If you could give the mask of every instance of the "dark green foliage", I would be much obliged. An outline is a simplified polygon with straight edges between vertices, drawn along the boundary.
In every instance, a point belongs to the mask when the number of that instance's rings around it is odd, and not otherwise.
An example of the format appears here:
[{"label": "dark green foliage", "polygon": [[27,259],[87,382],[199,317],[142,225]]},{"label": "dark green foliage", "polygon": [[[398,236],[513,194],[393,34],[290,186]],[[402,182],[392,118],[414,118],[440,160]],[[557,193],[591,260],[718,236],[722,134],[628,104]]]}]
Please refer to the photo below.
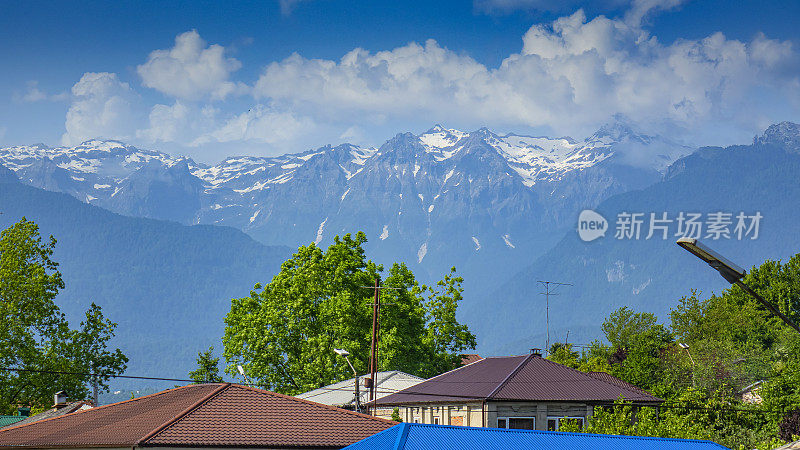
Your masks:
[{"label": "dark green foliage", "polygon": [[[635,312],[624,306],[611,314],[602,326],[610,346],[595,343],[579,357],[569,346],[557,345],[551,349],[551,359],[579,368],[585,364],[589,354],[607,355],[611,374],[645,389],[666,400],[658,419],[650,407],[638,412],[621,401],[611,409],[597,408],[585,431],[603,433],[710,439],[731,448],[772,448],[800,434],[800,335],[771,314],[757,301],[737,287],[733,287],[703,300],[696,292],[681,299],[670,315],[670,329],[659,323],[653,314]],[[786,264],[769,260],[750,271],[743,281],[789,314],[797,316],[800,275],[800,255],[795,255]],[[764,400],[759,406],[743,403],[738,395],[740,389],[758,380],[765,380],[758,393]]]},{"label": "dark green foliage", "polygon": [[392,420],[396,422],[403,422],[403,421],[399,413],[399,407],[395,407],[392,412],[391,419]]},{"label": "dark green foliage", "polygon": [[92,303],[78,329],[71,329],[65,316],[53,302],[64,284],[57,264],[51,258],[57,241],[51,236],[46,242],[41,239],[38,225],[24,218],[0,234],[0,343],[0,367],[18,368],[26,371],[0,371],[0,412],[9,413],[20,405],[41,409],[51,405],[53,392],[64,390],[73,399],[84,399],[88,394],[87,383],[95,379],[104,390],[111,376],[124,372],[128,359],[119,349],[109,350],[108,346],[117,325],[104,317],[100,307]]},{"label": "dark green foliage", "polygon": [[782,440],[789,441],[794,439],[798,436],[800,436],[800,409],[794,409],[788,413],[780,423],[779,426],[779,436]]},{"label": "dark green foliage", "polygon": [[[373,285],[384,268],[366,259],[363,248],[366,238],[360,231],[356,236],[335,237],[333,244],[325,251],[313,244],[299,248],[292,258],[283,263],[280,273],[264,286],[256,285],[249,297],[234,299],[225,321],[224,354],[229,364],[228,373],[236,376],[236,365],[242,364],[250,377],[273,390],[289,393],[303,392],[352,376],[347,363],[333,352],[334,348],[344,348],[350,352],[351,361],[359,373],[367,373],[371,339],[373,292],[368,287]],[[405,264],[393,264],[380,284],[389,288],[381,292],[380,327],[378,353],[378,370],[399,370],[427,378],[458,366],[461,352],[475,346],[475,338],[466,327],[456,321],[456,310],[461,298],[461,279],[452,271],[433,287],[420,285]]]},{"label": "dark green foliage", "polygon": [[222,382],[223,380],[219,373],[219,358],[213,356],[214,348],[212,345],[206,352],[198,352],[197,363],[197,368],[188,374],[190,378],[196,383],[215,383]]}]

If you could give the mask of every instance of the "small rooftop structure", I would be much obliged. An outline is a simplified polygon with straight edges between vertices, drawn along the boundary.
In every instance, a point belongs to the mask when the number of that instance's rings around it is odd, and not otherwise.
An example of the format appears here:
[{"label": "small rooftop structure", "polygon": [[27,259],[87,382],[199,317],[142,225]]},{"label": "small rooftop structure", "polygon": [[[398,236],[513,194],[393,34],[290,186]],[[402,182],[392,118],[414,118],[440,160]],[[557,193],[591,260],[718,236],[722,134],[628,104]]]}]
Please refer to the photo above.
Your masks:
[{"label": "small rooftop structure", "polygon": [[15,424],[17,425],[21,425],[68,414],[78,411],[93,408],[92,404],[86,401],[76,401],[67,403],[64,407],[54,407],[32,416],[25,417]]},{"label": "small rooftop structure", "polygon": [[[296,397],[328,405],[340,407],[347,409],[354,409],[354,387],[355,378],[350,379],[339,382],[297,395]],[[383,371],[377,373],[376,398],[379,399],[388,395],[416,385],[426,380],[400,371]],[[364,387],[363,379],[369,376],[359,376],[361,405],[369,403],[369,388]]]},{"label": "small rooftop structure", "polygon": [[449,450],[478,449],[508,450],[527,449],[533,450],[556,449],[629,450],[715,450],[727,448],[710,441],[593,434],[488,428],[403,423],[344,448],[348,450],[422,450],[426,449]]},{"label": "small rooftop structure", "polygon": [[238,447],[270,449],[338,449],[391,427],[394,422],[250,387],[225,383],[190,385],[150,395],[0,430],[0,448],[85,448],[189,447],[200,448]]}]

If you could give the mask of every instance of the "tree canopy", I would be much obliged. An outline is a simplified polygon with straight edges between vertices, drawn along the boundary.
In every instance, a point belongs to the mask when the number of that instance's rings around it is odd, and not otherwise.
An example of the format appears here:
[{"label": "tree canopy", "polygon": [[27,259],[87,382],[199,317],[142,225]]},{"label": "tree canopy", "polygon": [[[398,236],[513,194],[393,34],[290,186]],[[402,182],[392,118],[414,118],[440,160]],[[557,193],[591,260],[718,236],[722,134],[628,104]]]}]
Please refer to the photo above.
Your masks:
[{"label": "tree canopy", "polygon": [[229,364],[227,372],[236,376],[236,365],[243,365],[249,377],[275,391],[293,394],[317,388],[353,375],[345,360],[332,351],[336,348],[346,349],[356,370],[361,374],[368,372],[371,338],[373,291],[369,288],[377,278],[386,289],[381,291],[380,326],[378,352],[378,370],[399,370],[423,377],[429,377],[458,366],[461,352],[475,347],[475,337],[456,317],[456,310],[462,298],[461,278],[455,275],[455,268],[434,286],[420,285],[404,263],[394,263],[382,278],[383,267],[367,259],[363,247],[367,237],[361,231],[355,235],[337,236],[326,251],[313,244],[302,247],[282,265],[280,272],[266,285],[256,285],[247,297],[232,300],[231,312],[225,317],[224,355]]},{"label": "tree canopy", "polygon": [[[710,439],[732,448],[773,448],[786,441],[800,439],[800,335],[768,312],[765,307],[736,285],[720,293],[703,299],[697,291],[680,299],[670,313],[668,326],[660,323],[653,314],[636,312],[624,306],[611,314],[601,326],[608,344],[594,342],[580,354],[567,344],[554,343],[548,358],[581,370],[602,370],[649,391],[666,400],[659,415],[647,407],[634,416],[635,410],[622,400],[612,408],[597,408],[583,431],[601,433]],[[767,261],[749,271],[744,282],[781,309],[783,313],[796,320],[800,312],[800,253],[786,263]],[[743,402],[740,393],[743,388],[760,381],[762,386],[758,392],[764,403],[754,405]],[[561,429],[577,431],[574,423]]]},{"label": "tree canopy", "polygon": [[198,352],[197,363],[198,367],[194,370],[189,372],[190,379],[197,383],[218,383],[223,381],[223,380],[219,373],[219,357],[214,357],[214,348],[212,345],[206,352]]},{"label": "tree canopy", "polygon": [[18,371],[0,370],[0,412],[10,412],[20,405],[42,408],[51,405],[53,392],[64,390],[73,399],[86,398],[89,392],[87,385],[95,379],[103,389],[107,389],[107,382],[111,376],[124,372],[128,358],[118,349],[108,350],[108,344],[113,335],[116,324],[105,318],[100,307],[92,303],[85,314],[85,318],[77,329],[71,329],[67,320],[53,301],[64,284],[56,263],[50,259],[57,241],[51,236],[46,242],[42,240],[36,223],[23,219],[0,233],[0,343],[0,367]]}]

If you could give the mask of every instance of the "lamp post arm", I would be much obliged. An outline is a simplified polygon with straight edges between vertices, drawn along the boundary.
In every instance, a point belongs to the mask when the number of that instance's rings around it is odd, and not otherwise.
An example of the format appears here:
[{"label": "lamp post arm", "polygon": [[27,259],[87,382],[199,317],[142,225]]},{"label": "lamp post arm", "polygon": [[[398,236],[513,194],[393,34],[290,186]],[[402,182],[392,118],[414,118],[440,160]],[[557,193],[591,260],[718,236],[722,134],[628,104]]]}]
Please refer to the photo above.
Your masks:
[{"label": "lamp post arm", "polygon": [[761,303],[771,312],[778,317],[783,320],[783,322],[795,329],[796,331],[800,332],[800,327],[773,305],[767,301],[752,289],[740,280],[736,280],[735,283],[737,285],[750,295],[756,299]]},{"label": "lamp post arm", "polygon": [[349,357],[345,357],[345,359],[348,364],[353,372],[354,376],[354,386],[355,406],[356,412],[361,412],[360,398],[359,387],[359,381],[357,372],[354,367],[349,360]]}]

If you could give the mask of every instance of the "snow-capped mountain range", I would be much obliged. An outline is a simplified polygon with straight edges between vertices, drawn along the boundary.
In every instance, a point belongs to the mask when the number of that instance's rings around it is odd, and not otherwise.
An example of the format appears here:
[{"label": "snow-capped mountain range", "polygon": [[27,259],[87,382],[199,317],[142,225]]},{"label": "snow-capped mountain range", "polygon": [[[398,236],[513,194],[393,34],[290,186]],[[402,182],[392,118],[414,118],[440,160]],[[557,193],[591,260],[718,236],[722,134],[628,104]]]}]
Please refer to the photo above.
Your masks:
[{"label": "snow-capped mountain range", "polygon": [[496,134],[485,128],[468,133],[437,125],[420,135],[401,133],[376,149],[344,144],[275,157],[232,156],[212,166],[111,140],[92,140],[75,147],[17,146],[0,149],[0,163],[15,172],[23,182],[52,191],[67,192],[80,200],[127,215],[173,220],[188,224],[214,224],[238,227],[265,243],[295,246],[312,242],[321,243],[340,233],[365,230],[379,258],[402,259],[438,272],[458,260],[468,266],[471,255],[538,254],[557,238],[547,234],[562,227],[583,208],[593,206],[611,195],[657,182],[667,164],[692,150],[663,138],[638,134],[625,124],[615,122],[580,142],[572,139]]}]

